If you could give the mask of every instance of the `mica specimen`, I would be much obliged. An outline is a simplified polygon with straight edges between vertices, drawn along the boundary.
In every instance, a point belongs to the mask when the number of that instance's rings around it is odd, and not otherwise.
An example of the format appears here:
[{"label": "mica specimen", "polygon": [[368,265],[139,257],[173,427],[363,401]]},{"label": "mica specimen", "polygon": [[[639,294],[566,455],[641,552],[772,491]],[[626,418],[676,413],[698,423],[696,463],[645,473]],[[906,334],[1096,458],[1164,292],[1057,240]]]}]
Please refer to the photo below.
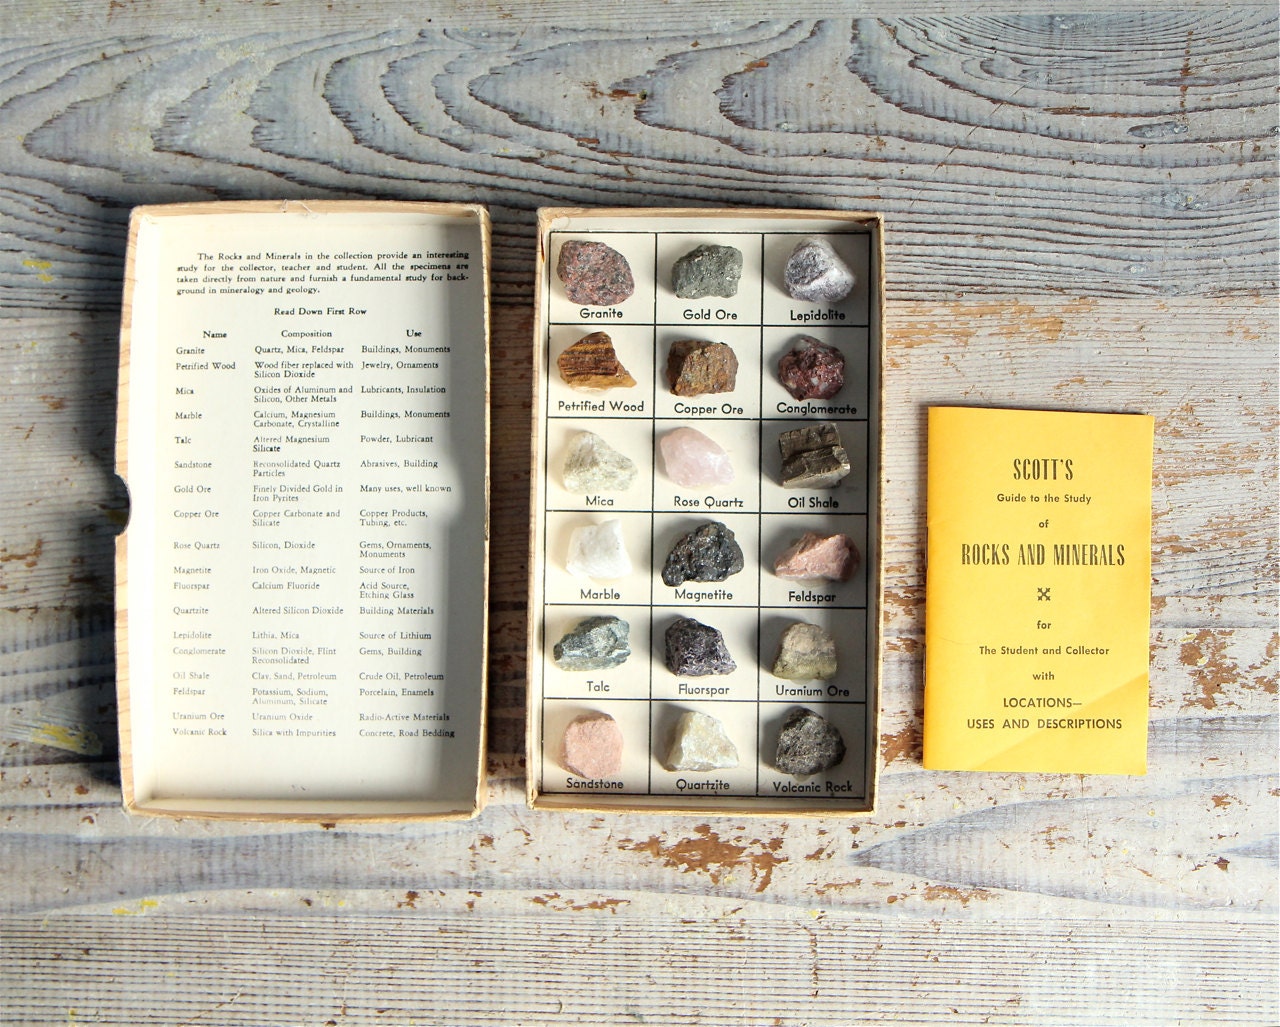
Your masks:
[{"label": "mica specimen", "polygon": [[672,728],[665,764],[668,770],[702,772],[739,766],[739,756],[736,748],[725,732],[723,724],[715,717],[695,711],[685,711]]},{"label": "mica specimen", "polygon": [[564,286],[567,297],[573,303],[594,306],[611,306],[623,302],[633,294],[635,287],[632,271],[626,259],[622,254],[605,244],[597,241],[570,240],[561,247],[557,264],[557,273]]},{"label": "mica specimen", "polygon": [[789,712],[780,731],[774,764],[780,771],[801,777],[811,775],[835,766],[843,760],[846,751],[845,744],[838,730],[824,718],[808,708],[796,707]]},{"label": "mica specimen", "polygon": [[818,625],[804,622],[795,622],[787,627],[782,634],[772,668],[773,675],[788,680],[828,680],[835,676],[838,667],[835,641],[831,634]]},{"label": "mica specimen", "polygon": [[700,676],[729,674],[738,667],[729,654],[721,632],[715,628],[701,623],[691,618],[680,618],[668,627],[665,634],[665,664],[673,674],[684,676]]},{"label": "mica specimen", "polygon": [[779,446],[782,454],[781,483],[785,488],[833,488],[852,470],[849,458],[842,445],[836,426],[830,422],[818,422],[796,429],[783,432],[779,438]]},{"label": "mica specimen", "polygon": [[614,718],[602,712],[591,712],[576,717],[567,727],[563,736],[561,762],[570,772],[588,779],[599,779],[614,776],[620,772],[622,764],[623,736],[620,728]]},{"label": "mica specimen", "polygon": [[856,571],[860,561],[860,556],[854,542],[845,534],[822,535],[814,532],[807,532],[787,547],[775,560],[773,573],[780,578],[794,580],[817,580],[848,581]]},{"label": "mica specimen", "polygon": [[844,299],[854,287],[854,274],[825,239],[810,237],[802,240],[794,249],[785,266],[784,279],[788,292],[792,298],[803,301],[833,303]]},{"label": "mica specimen", "polygon": [[694,299],[711,296],[729,298],[737,295],[743,264],[742,252],[733,246],[708,244],[699,246],[676,260],[672,268],[672,285],[677,298]]},{"label": "mica specimen", "polygon": [[678,539],[666,559],[662,572],[662,580],[669,586],[677,586],[687,581],[710,582],[722,581],[742,570],[744,566],[743,554],[733,532],[722,523],[712,520]]},{"label": "mica specimen", "polygon": [[632,572],[632,564],[625,548],[620,521],[615,519],[595,525],[588,525],[575,528],[570,536],[567,570],[576,577],[595,580],[611,580],[625,577]]},{"label": "mica specimen", "polygon": [[677,484],[688,487],[695,486],[728,484],[733,482],[734,475],[728,454],[720,445],[700,431],[685,426],[667,433],[660,439],[659,444],[667,476]]},{"label": "mica specimen", "polygon": [[564,350],[556,360],[561,378],[572,388],[581,389],[631,388],[637,383],[617,357],[611,337],[605,332],[599,331],[588,334]]},{"label": "mica specimen", "polygon": [[780,382],[795,399],[830,399],[838,393],[845,383],[844,371],[845,361],[842,353],[837,349],[810,336],[801,335],[786,354],[779,361],[778,369]]},{"label": "mica specimen", "polygon": [[553,657],[556,668],[568,671],[592,671],[613,668],[625,662],[631,654],[628,622],[616,616],[593,616],[581,621],[553,646]]},{"label": "mica specimen", "polygon": [[698,340],[680,340],[672,343],[669,351],[666,375],[671,392],[679,396],[689,397],[712,393],[730,392],[735,388],[738,360],[733,350],[726,343]]},{"label": "mica specimen", "polygon": [[611,447],[600,435],[584,430],[572,439],[564,461],[563,480],[566,490],[580,494],[624,491],[633,484],[637,475],[637,467],[631,459]]}]

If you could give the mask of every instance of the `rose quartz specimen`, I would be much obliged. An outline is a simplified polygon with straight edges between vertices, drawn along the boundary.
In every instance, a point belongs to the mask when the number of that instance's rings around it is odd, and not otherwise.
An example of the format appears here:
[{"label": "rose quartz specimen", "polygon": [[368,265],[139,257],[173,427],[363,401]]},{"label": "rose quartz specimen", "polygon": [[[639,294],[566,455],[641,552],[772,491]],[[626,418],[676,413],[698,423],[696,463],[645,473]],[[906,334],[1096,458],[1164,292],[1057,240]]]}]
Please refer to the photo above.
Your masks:
[{"label": "rose quartz specimen", "polygon": [[616,775],[620,772],[622,763],[623,735],[617,722],[609,715],[599,712],[591,712],[576,717],[566,728],[562,742],[562,763],[570,772],[588,779],[599,779]]},{"label": "rose quartz specimen", "polygon": [[687,427],[680,427],[663,436],[659,443],[667,475],[678,485],[693,486],[728,484],[733,482],[734,474],[728,454],[719,444],[698,430]]},{"label": "rose quartz specimen", "polygon": [[855,572],[859,564],[859,554],[852,540],[845,534],[822,535],[812,532],[808,532],[788,546],[775,560],[774,571],[779,578],[798,580],[823,579],[837,581],[847,581]]}]

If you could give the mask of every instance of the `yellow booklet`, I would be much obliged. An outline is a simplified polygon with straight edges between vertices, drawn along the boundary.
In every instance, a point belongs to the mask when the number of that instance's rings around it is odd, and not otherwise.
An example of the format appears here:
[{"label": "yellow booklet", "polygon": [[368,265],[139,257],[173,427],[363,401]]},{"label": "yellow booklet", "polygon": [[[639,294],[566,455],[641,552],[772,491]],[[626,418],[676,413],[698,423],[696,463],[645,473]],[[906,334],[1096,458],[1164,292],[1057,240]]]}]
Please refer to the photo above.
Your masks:
[{"label": "yellow booklet", "polygon": [[1138,415],[935,407],[928,410],[928,550],[924,764],[929,769],[1130,774],[1145,774],[1148,709],[1151,495],[1153,417]]}]

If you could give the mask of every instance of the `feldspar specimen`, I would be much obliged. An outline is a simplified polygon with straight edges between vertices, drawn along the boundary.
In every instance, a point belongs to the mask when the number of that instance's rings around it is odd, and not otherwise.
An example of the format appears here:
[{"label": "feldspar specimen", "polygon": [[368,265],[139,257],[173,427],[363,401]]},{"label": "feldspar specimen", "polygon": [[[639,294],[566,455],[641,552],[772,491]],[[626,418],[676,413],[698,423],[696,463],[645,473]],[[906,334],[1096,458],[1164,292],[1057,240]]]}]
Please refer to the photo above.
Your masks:
[{"label": "feldspar specimen", "polygon": [[789,680],[827,680],[835,676],[837,669],[837,654],[834,640],[830,633],[820,626],[804,622],[795,622],[787,627],[782,633],[772,669],[774,676]]},{"label": "feldspar specimen", "polygon": [[693,299],[712,296],[729,298],[737,294],[743,263],[742,252],[733,246],[708,244],[699,246],[675,261],[672,268],[672,285],[678,298]]},{"label": "feldspar specimen", "polygon": [[782,456],[781,483],[785,488],[833,488],[852,470],[849,458],[842,445],[836,426],[830,422],[819,422],[784,432],[778,438]]},{"label": "feldspar specimen", "polygon": [[621,771],[623,740],[622,732],[615,719],[601,711],[579,715],[566,727],[562,742],[562,763],[570,772],[588,779],[599,779],[616,775]]},{"label": "feldspar specimen", "polygon": [[860,557],[856,546],[848,536],[843,534],[822,535],[814,532],[807,532],[787,547],[775,560],[774,573],[781,578],[795,580],[825,579],[835,581],[848,581],[859,565]]},{"label": "feldspar specimen", "polygon": [[556,271],[564,286],[567,297],[573,303],[596,306],[610,306],[623,302],[634,293],[635,284],[630,267],[624,255],[603,243],[594,241],[571,240],[561,247]]},{"label": "feldspar specimen", "polygon": [[719,444],[698,430],[687,427],[682,427],[669,432],[660,439],[659,445],[667,475],[678,485],[693,486],[728,484],[733,482],[734,475],[728,454]]},{"label": "feldspar specimen", "polygon": [[553,646],[553,659],[557,668],[568,671],[595,671],[619,666],[631,656],[628,622],[618,617],[601,615],[587,618],[581,621]]},{"label": "feldspar specimen", "polygon": [[844,299],[853,288],[855,281],[853,273],[824,238],[805,238],[796,246],[785,265],[784,276],[786,287],[792,298],[803,301],[832,303]]},{"label": "feldspar specimen", "polygon": [[724,675],[736,671],[736,664],[728,652],[722,634],[718,629],[701,623],[691,618],[680,618],[668,627],[665,634],[665,664],[673,674],[684,676]]},{"label": "feldspar specimen", "polygon": [[711,582],[722,581],[742,570],[744,566],[743,554],[733,532],[722,523],[711,521],[683,536],[676,542],[666,559],[662,572],[662,580],[669,586],[677,586],[687,581]]},{"label": "feldspar specimen", "polygon": [[698,340],[680,340],[672,343],[669,352],[666,374],[670,389],[675,395],[688,397],[711,393],[731,392],[735,387],[738,361],[733,350],[726,343]]},{"label": "feldspar specimen", "polygon": [[617,357],[611,337],[603,331],[588,334],[564,350],[557,359],[557,365],[562,379],[571,387],[579,389],[596,389],[627,388],[635,386],[636,382]]},{"label": "feldspar specimen", "polygon": [[738,752],[726,733],[722,723],[710,715],[694,711],[686,711],[680,717],[672,729],[665,765],[671,771],[706,771],[734,767],[739,764]]},{"label": "feldspar specimen", "polygon": [[638,469],[631,459],[612,448],[600,435],[584,430],[572,440],[565,458],[563,474],[564,488],[578,494],[624,491],[634,483]]},{"label": "feldspar specimen", "polygon": [[632,565],[625,548],[620,521],[615,519],[595,525],[588,525],[575,528],[570,536],[567,570],[577,577],[598,580],[611,580],[623,577],[631,573]]},{"label": "feldspar specimen", "polygon": [[838,349],[807,335],[800,335],[790,350],[780,358],[778,367],[780,382],[795,399],[828,399],[834,397],[844,385],[845,359]]},{"label": "feldspar specimen", "polygon": [[775,760],[776,769],[801,777],[813,774],[837,765],[844,757],[846,751],[844,742],[838,730],[821,716],[808,708],[796,707],[790,711],[780,731]]}]

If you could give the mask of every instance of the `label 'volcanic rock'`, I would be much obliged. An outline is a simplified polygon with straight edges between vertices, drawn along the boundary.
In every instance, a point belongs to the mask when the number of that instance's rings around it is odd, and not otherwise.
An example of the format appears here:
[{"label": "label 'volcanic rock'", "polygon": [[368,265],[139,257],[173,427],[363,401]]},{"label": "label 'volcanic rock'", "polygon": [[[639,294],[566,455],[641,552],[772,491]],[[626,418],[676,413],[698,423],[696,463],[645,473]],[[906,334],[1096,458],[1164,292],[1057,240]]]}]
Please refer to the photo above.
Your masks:
[{"label": "label 'volcanic rock'", "polygon": [[812,237],[804,239],[796,246],[785,265],[784,278],[787,289],[792,298],[808,302],[838,302],[847,296],[855,284],[854,275],[826,239]]},{"label": "label 'volcanic rock'", "polygon": [[845,383],[845,362],[843,354],[837,349],[810,336],[801,335],[786,354],[781,357],[778,367],[780,382],[793,397],[799,400],[810,399],[830,399],[838,393]]},{"label": "label 'volcanic rock'", "polygon": [[672,729],[665,765],[669,770],[702,772],[739,766],[739,756],[736,748],[725,732],[723,724],[715,717],[697,711],[686,711],[680,717]]},{"label": "label 'volcanic rock'", "polygon": [[741,251],[731,246],[711,244],[701,245],[676,260],[672,268],[672,286],[678,298],[693,299],[711,296],[727,298],[736,296],[743,267],[743,257]]},{"label": "label 'volcanic rock'", "polygon": [[840,732],[824,718],[808,708],[796,707],[789,712],[780,730],[774,764],[781,771],[800,777],[811,775],[830,768],[840,763],[845,756],[846,748]]},{"label": "label 'volcanic rock'", "polygon": [[562,765],[571,772],[587,779],[607,778],[619,774],[622,764],[623,738],[621,730],[614,718],[602,712],[591,712],[576,717],[566,728],[562,742]]},{"label": "label 'volcanic rock'", "polygon": [[824,535],[813,532],[806,532],[787,547],[774,561],[774,574],[781,578],[795,580],[812,580],[821,579],[844,582],[850,579],[857,569],[860,559],[856,546],[848,536],[843,534]]},{"label": "label 'volcanic rock'", "polygon": [[720,522],[710,521],[678,539],[666,559],[662,572],[663,583],[675,587],[687,581],[710,582],[722,581],[742,570],[744,566],[743,554],[732,530]]},{"label": "label 'volcanic rock'", "polygon": [[674,674],[682,676],[728,675],[738,668],[728,651],[722,634],[718,629],[701,623],[691,618],[680,618],[669,626],[665,633],[665,662],[668,669]]},{"label": "label 'volcanic rock'", "polygon": [[824,421],[783,432],[778,439],[782,457],[781,484],[787,488],[834,488],[852,469],[835,424]]},{"label": "label 'volcanic rock'", "polygon": [[628,622],[616,616],[594,616],[581,621],[558,642],[553,646],[553,659],[557,668],[568,671],[593,671],[613,668],[625,662],[631,654]]},{"label": "label 'volcanic rock'", "polygon": [[584,431],[573,437],[565,457],[563,475],[564,486],[568,491],[581,494],[624,491],[634,483],[638,472],[636,465],[631,459],[615,450],[600,436],[592,432]]},{"label": "label 'volcanic rock'", "polygon": [[719,444],[700,431],[687,427],[680,427],[666,434],[660,439],[659,444],[667,476],[678,485],[693,486],[728,484],[733,482],[734,474],[728,454]]},{"label": "label 'volcanic rock'", "polygon": [[611,337],[602,330],[588,334],[564,350],[557,359],[557,365],[562,379],[571,387],[577,389],[596,389],[629,388],[635,386],[636,382],[617,357]]},{"label": "label 'volcanic rock'", "polygon": [[804,622],[797,622],[790,625],[783,631],[771,671],[775,676],[788,680],[828,680],[834,677],[838,668],[835,641],[831,634],[818,625]]},{"label": "label 'volcanic rock'", "polygon": [[635,287],[633,275],[628,262],[622,254],[605,244],[597,241],[572,240],[562,244],[557,264],[557,273],[564,286],[567,297],[574,303],[595,306],[612,306],[624,301],[632,295]]},{"label": "label 'volcanic rock'", "polygon": [[670,347],[666,371],[667,382],[673,394],[684,397],[730,392],[735,388],[738,360],[732,348],[725,343],[691,339],[674,341]]}]

